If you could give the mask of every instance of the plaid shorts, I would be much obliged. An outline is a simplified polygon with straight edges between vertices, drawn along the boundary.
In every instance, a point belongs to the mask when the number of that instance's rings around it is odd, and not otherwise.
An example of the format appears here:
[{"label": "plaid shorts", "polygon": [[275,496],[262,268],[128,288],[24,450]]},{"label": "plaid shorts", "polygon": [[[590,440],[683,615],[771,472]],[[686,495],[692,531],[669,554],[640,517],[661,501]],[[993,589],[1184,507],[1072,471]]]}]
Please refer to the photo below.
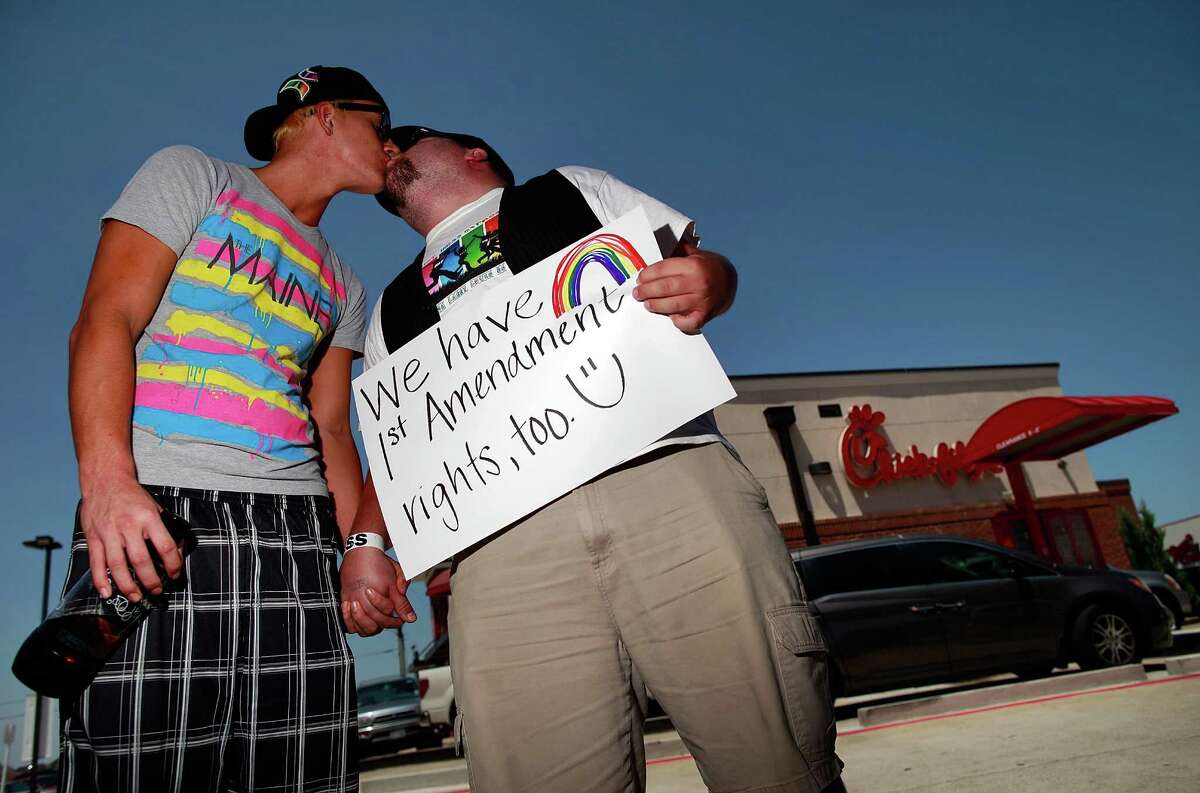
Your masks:
[{"label": "plaid shorts", "polygon": [[[166,609],[157,610],[129,637],[78,701],[60,703],[62,726],[59,789],[65,793],[202,793],[300,791],[307,793],[345,793],[358,790],[356,694],[352,655],[344,635],[339,606],[338,538],[330,500],[324,497],[270,495],[146,487],[162,505],[188,520],[199,542],[187,560],[188,587],[171,595]],[[66,586],[89,571],[86,542],[76,525]]]}]

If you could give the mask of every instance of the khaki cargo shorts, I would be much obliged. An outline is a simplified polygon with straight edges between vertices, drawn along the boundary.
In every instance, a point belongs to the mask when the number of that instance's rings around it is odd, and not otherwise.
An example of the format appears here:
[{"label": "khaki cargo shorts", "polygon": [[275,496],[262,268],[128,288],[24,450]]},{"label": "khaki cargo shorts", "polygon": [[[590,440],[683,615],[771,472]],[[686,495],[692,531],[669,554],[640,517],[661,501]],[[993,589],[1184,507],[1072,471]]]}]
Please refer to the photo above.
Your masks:
[{"label": "khaki cargo shorts", "polygon": [[604,792],[645,790],[643,731],[646,691],[660,703],[694,758],[704,782],[712,791],[821,791],[839,777],[827,648],[808,606],[761,485],[723,444],[683,447],[625,466],[579,488],[459,557],[453,575],[450,614],[451,663],[473,791]]}]

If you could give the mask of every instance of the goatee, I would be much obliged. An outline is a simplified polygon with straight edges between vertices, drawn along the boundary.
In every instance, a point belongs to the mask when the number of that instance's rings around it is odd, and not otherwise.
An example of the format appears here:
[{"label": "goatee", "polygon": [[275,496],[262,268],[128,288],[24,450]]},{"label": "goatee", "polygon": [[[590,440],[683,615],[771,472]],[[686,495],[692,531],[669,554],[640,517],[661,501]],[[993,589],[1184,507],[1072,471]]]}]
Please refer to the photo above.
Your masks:
[{"label": "goatee", "polygon": [[409,190],[416,180],[420,178],[420,174],[411,160],[406,157],[400,157],[397,163],[388,169],[385,181],[385,190],[398,211],[406,207]]}]

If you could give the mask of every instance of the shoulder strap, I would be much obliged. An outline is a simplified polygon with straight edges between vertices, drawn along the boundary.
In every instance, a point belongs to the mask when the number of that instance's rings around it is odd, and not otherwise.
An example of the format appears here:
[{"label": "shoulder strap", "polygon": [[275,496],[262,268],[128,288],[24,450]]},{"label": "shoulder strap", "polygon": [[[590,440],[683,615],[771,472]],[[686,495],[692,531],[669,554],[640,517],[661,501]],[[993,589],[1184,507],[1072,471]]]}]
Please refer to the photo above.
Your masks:
[{"label": "shoulder strap", "polygon": [[500,248],[510,269],[514,275],[600,228],[602,224],[574,184],[557,170],[552,170],[545,174],[531,179],[521,186],[506,189],[502,195],[500,207]]},{"label": "shoulder strap", "polygon": [[425,252],[422,248],[410,265],[400,272],[394,280],[385,288],[381,300],[381,323],[385,344],[389,352],[393,352],[439,321],[436,307],[423,283],[421,268]]}]

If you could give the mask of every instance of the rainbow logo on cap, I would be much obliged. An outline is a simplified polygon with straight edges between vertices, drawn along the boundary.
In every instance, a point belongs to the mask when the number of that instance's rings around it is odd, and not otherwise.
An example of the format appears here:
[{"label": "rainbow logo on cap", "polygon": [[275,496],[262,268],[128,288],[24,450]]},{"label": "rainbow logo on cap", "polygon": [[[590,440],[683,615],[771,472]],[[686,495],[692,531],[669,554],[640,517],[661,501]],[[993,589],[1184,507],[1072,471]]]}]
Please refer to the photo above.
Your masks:
[{"label": "rainbow logo on cap", "polygon": [[319,82],[319,74],[310,67],[303,70],[296,75],[296,77],[289,80],[279,89],[279,95],[288,90],[295,90],[299,95],[302,102],[311,88],[310,82]]},{"label": "rainbow logo on cap", "polygon": [[648,265],[629,241],[618,235],[609,233],[601,233],[582,240],[560,261],[556,271],[552,291],[554,314],[559,316],[581,305],[580,289],[583,272],[590,265],[600,263],[613,279],[616,285],[620,285]]}]

